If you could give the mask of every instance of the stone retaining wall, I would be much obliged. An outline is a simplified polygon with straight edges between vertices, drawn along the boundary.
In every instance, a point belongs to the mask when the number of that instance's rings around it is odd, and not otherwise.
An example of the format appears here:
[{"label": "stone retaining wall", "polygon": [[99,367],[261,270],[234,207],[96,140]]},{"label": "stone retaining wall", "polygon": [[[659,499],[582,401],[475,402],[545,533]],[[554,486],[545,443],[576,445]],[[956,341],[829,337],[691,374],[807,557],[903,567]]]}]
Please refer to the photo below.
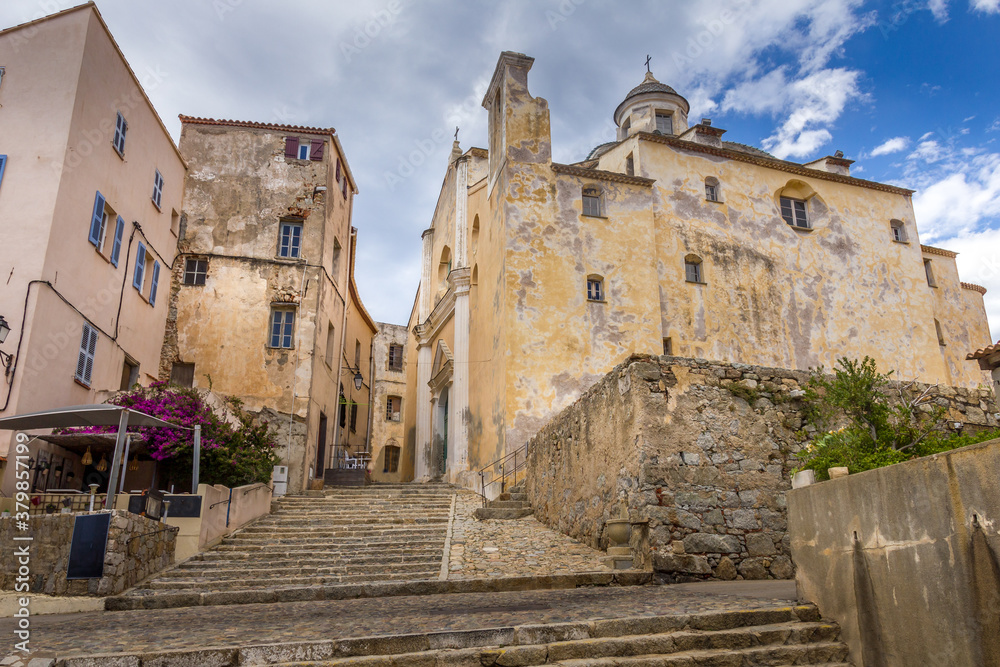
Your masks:
[{"label": "stone retaining wall", "polygon": [[[794,573],[790,555],[785,494],[790,488],[790,473],[799,463],[794,455],[815,430],[803,421],[801,398],[809,373],[673,357],[635,356],[624,362],[553,419],[530,440],[526,489],[539,521],[597,548],[607,548],[604,526],[607,519],[627,516],[636,523],[648,521],[649,554],[638,554],[666,580],[791,578]],[[948,407],[948,418],[977,428],[996,427],[994,397],[991,391],[945,387],[937,400]]]},{"label": "stone retaining wall", "polygon": [[[5,556],[0,561],[0,590],[16,590],[19,564],[12,554],[26,544],[30,545],[29,592],[53,595],[76,596],[90,595],[101,596],[115,595],[173,563],[177,529],[122,510],[114,510],[110,525],[102,579],[66,580],[66,573],[76,514],[56,514],[30,517],[28,531],[17,531],[14,518],[0,518],[0,549]],[[14,541],[15,537],[31,536],[33,541]]]}]

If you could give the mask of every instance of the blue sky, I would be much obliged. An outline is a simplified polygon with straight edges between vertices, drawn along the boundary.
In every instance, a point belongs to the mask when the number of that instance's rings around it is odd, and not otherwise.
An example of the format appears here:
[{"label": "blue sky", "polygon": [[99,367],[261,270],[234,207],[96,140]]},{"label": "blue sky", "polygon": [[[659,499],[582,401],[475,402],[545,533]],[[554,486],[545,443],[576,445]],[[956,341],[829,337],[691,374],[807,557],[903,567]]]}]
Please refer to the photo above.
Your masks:
[{"label": "blue sky", "polygon": [[[178,114],[336,127],[360,186],[353,222],[359,229],[358,285],[368,309],[378,320],[406,323],[419,276],[420,233],[428,226],[440,188],[455,126],[460,124],[462,147],[486,145],[486,112],[478,105],[501,50],[520,51],[537,58],[529,79],[532,93],[550,101],[554,159],[565,162],[581,160],[592,146],[613,138],[612,113],[627,91],[641,81],[647,52],[656,75],[690,100],[693,118],[708,116],[734,140],[759,146],[784,159],[806,162],[839,149],[856,161],[853,175],[917,189],[914,201],[921,241],[958,251],[962,280],[984,285],[994,340],[1000,339],[1000,43],[1000,0],[900,0],[892,3],[851,0],[727,0],[616,2],[601,0],[517,0],[511,1],[375,0],[366,3],[323,0],[202,0],[99,0],[98,6],[134,70],[150,82],[147,91],[175,139],[179,133]],[[13,25],[77,3],[60,0],[5,0],[0,7],[0,26]]]}]

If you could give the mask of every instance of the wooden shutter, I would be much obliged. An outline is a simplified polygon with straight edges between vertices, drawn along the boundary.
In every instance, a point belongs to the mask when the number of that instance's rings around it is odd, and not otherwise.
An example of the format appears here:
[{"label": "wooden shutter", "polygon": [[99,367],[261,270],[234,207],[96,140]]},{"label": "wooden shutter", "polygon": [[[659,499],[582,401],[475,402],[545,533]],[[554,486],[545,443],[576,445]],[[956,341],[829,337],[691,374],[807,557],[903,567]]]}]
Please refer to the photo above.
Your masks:
[{"label": "wooden shutter", "polygon": [[336,166],[336,181],[339,183],[341,179],[341,162],[339,158],[338,158]]},{"label": "wooden shutter", "polygon": [[323,159],[324,147],[324,140],[311,140],[310,156],[310,160],[315,161],[319,161]]},{"label": "wooden shutter", "polygon": [[144,280],[144,273],[146,253],[146,249],[144,244],[141,241],[138,245],[138,251],[134,268],[133,285],[135,288],[141,292]]},{"label": "wooden shutter", "polygon": [[152,273],[150,293],[149,296],[149,302],[151,306],[155,306],[156,295],[157,291],[160,266],[158,261],[154,261]]},{"label": "wooden shutter", "polygon": [[286,159],[297,159],[299,140],[297,137],[286,137],[285,154]]},{"label": "wooden shutter", "polygon": [[0,155],[0,184],[2,184],[3,176],[7,159],[7,155]]},{"label": "wooden shutter", "polygon": [[91,381],[97,342],[97,331],[88,324],[84,323],[83,330],[76,374],[77,379],[89,385]]},{"label": "wooden shutter", "polygon": [[100,232],[102,223],[105,204],[105,197],[97,190],[93,211],[89,235],[89,242],[96,247],[100,245]]},{"label": "wooden shutter", "polygon": [[124,219],[120,216],[118,216],[110,261],[116,267],[118,266],[121,246],[123,237],[124,225]]}]

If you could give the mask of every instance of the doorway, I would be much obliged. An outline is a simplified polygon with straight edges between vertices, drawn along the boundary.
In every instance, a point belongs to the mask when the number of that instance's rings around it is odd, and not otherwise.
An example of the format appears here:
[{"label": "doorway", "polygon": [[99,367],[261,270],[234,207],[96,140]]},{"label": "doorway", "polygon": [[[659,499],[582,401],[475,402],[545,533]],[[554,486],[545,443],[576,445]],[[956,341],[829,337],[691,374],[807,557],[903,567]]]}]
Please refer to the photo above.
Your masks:
[{"label": "doorway", "polygon": [[327,425],[327,416],[321,411],[319,421],[319,427],[316,466],[316,478],[323,478],[324,474]]}]

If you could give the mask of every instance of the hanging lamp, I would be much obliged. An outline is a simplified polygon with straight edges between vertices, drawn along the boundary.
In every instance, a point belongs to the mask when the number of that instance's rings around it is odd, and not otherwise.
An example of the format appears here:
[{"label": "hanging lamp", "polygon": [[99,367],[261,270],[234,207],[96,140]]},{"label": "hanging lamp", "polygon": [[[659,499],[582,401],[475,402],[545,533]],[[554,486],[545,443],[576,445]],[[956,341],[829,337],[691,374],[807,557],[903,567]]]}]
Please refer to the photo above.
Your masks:
[{"label": "hanging lamp", "polygon": [[102,454],[101,460],[96,464],[95,469],[100,472],[105,472],[108,468],[108,463],[105,455]]},{"label": "hanging lamp", "polygon": [[88,446],[86,452],[82,457],[81,462],[85,466],[90,466],[93,462],[93,458],[90,446]]}]

